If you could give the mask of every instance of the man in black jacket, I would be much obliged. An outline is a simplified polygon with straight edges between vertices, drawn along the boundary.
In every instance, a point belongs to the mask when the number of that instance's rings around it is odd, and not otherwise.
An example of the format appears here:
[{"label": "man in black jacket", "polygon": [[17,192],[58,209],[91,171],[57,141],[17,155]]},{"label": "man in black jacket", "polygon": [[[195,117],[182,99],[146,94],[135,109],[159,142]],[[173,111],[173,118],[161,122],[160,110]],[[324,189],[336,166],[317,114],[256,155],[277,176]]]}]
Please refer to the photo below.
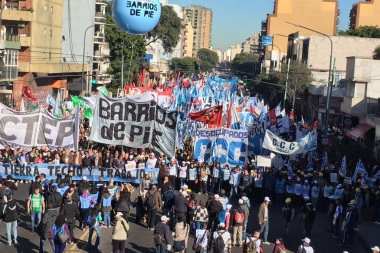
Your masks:
[{"label": "man in black jacket", "polygon": [[73,174],[73,170],[69,170],[65,177],[66,178],[62,181],[64,181],[66,185],[70,185],[74,182],[72,180]]},{"label": "man in black jacket", "polygon": [[34,193],[36,188],[39,188],[40,189],[40,193],[44,192],[42,191],[41,178],[40,176],[36,176],[35,179],[35,181],[31,183],[30,187],[29,188],[29,195],[33,194]]},{"label": "man in black jacket", "polygon": [[162,237],[162,242],[161,244],[157,244],[156,242],[156,250],[157,252],[166,253],[168,248],[170,248],[169,244],[170,245],[172,245],[173,240],[171,232],[169,227],[167,224],[167,223],[169,220],[169,218],[164,215],[164,216],[161,217],[161,222],[156,224],[154,234],[155,234],[159,233]]},{"label": "man in black jacket", "polygon": [[47,206],[48,209],[45,213],[38,229],[38,232],[40,236],[40,244],[39,253],[44,253],[44,245],[47,238],[51,245],[54,252],[54,243],[50,240],[49,240],[50,234],[50,229],[53,225],[59,213],[60,212],[52,207],[54,207],[52,203],[48,203]]},{"label": "man in black jacket", "polygon": [[62,204],[62,197],[60,193],[58,192],[57,191],[57,186],[54,185],[52,188],[52,190],[48,198],[48,199],[47,203],[51,203],[53,204],[53,208],[58,210],[61,208]]},{"label": "man in black jacket", "polygon": [[66,201],[65,204],[70,196],[71,198],[71,200],[76,204],[78,204],[80,195],[79,194],[77,190],[75,188],[75,184],[71,184],[69,188],[70,189],[67,189],[63,196],[63,199]]},{"label": "man in black jacket", "polygon": [[316,213],[313,208],[313,206],[311,203],[307,203],[306,205],[308,210],[307,211],[305,215],[304,223],[305,221],[304,227],[306,235],[309,239],[311,236],[311,230],[316,217]]},{"label": "man in black jacket", "polygon": [[[7,228],[10,228],[12,232],[13,230],[14,242],[16,244],[18,244],[17,239],[17,221],[19,217],[19,213],[21,209],[18,203],[14,200],[12,195],[10,193],[7,197],[8,202],[5,204],[4,209],[4,220],[6,223]],[[8,245],[11,246],[12,244],[12,240],[11,233],[9,233],[8,236]]]},{"label": "man in black jacket", "polygon": [[[207,207],[208,212],[209,216],[208,225],[207,229],[210,230],[212,229],[212,232],[216,230],[217,228],[218,223],[219,225],[218,216],[219,212],[223,210],[223,206],[221,202],[219,200],[219,196],[220,195],[216,194],[214,195],[214,199],[210,201]],[[214,226],[213,224],[214,222]]]},{"label": "man in black jacket", "polygon": [[[60,214],[65,216],[66,218],[66,222],[70,231],[71,238],[74,238],[73,234],[73,230],[75,227],[75,221],[76,217],[78,217],[80,213],[78,209],[77,204],[73,201],[71,197],[68,197],[67,200],[66,204],[61,208]],[[70,244],[74,243],[71,240]]]}]

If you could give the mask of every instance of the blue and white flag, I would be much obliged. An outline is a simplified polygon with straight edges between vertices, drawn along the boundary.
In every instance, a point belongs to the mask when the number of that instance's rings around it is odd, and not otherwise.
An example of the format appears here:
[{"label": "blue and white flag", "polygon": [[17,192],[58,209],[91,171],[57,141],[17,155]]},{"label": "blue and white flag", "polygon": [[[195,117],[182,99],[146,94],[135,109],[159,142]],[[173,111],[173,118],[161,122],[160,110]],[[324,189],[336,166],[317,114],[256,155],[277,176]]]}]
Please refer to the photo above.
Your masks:
[{"label": "blue and white flag", "polygon": [[324,156],[323,159],[321,167],[321,170],[322,172],[327,165],[328,163],[328,158],[327,151],[326,151]]},{"label": "blue and white flag", "polygon": [[313,170],[313,158],[314,160],[316,156],[316,152],[314,149],[313,151],[309,153],[308,158],[307,171],[309,171]]},{"label": "blue and white flag", "polygon": [[48,94],[46,98],[46,103],[49,105],[54,107],[55,105],[55,100],[52,96],[51,94]]},{"label": "blue and white flag", "polygon": [[305,124],[303,116],[301,114],[301,125],[303,126]]},{"label": "blue and white flag", "polygon": [[61,109],[60,93],[60,89],[58,89],[57,97],[56,100],[53,111],[53,115],[57,118],[61,118],[63,115],[63,113]]},{"label": "blue and white flag", "polygon": [[353,174],[352,181],[355,182],[356,182],[357,178],[357,175],[360,174],[365,174],[366,170],[364,165],[360,159],[359,160],[355,169],[354,176]]},{"label": "blue and white flag", "polygon": [[346,157],[345,155],[342,159],[341,166],[339,170],[339,175],[343,176],[341,177],[346,177]]}]

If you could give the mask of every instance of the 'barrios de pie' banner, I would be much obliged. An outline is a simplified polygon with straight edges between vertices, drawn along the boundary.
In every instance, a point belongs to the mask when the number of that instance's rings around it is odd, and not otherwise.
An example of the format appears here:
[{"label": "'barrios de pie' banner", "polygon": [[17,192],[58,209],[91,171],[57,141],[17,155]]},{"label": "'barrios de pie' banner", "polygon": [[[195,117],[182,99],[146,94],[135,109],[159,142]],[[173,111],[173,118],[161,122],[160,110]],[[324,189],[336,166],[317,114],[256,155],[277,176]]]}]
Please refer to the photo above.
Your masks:
[{"label": "'barrios de pie' banner", "polygon": [[194,159],[198,159],[198,161],[202,161],[206,162],[215,161],[221,164],[228,164],[232,166],[236,166],[237,165],[241,166],[245,164],[245,160],[248,154],[248,131],[230,129],[224,128],[215,128],[213,129],[200,129],[196,131],[196,137],[194,145]]},{"label": "'barrios de pie' banner", "polygon": [[289,142],[285,141],[270,131],[266,129],[263,145],[262,147],[271,151],[281,154],[288,155],[292,155],[301,154],[309,151],[315,149],[316,141],[310,133],[298,141],[296,142]]},{"label": "'barrios de pie' banner", "polygon": [[106,97],[100,92],[99,92],[96,104],[90,140],[106,144],[121,145],[136,148],[145,148],[149,147],[156,151],[162,152],[171,157],[175,156],[175,147],[177,119],[178,111],[168,111],[159,106],[152,96],[151,101],[137,102],[127,97],[119,99]]},{"label": "'barrios de pie' banner", "polygon": [[0,176],[5,179],[8,175],[12,175],[13,178],[19,180],[29,180],[33,181],[36,176],[42,173],[46,174],[46,179],[51,180],[55,180],[60,173],[64,177],[68,172],[69,170],[73,170],[73,180],[78,181],[82,180],[83,176],[87,177],[89,181],[96,182],[101,177],[104,182],[108,182],[112,178],[116,182],[125,182],[139,184],[141,179],[146,174],[148,174],[152,183],[157,183],[157,178],[159,169],[157,168],[134,169],[130,170],[126,169],[102,168],[96,167],[92,168],[62,164],[33,164],[25,166],[16,164],[4,164],[0,163]]},{"label": "'barrios de pie' banner", "polygon": [[12,148],[21,148],[29,151],[33,147],[48,146],[51,150],[59,147],[77,150],[78,148],[79,122],[79,111],[78,109],[73,113],[64,118],[60,119],[54,117],[42,107],[37,108],[37,109],[24,112],[18,112],[11,109],[0,103],[0,148],[4,148],[8,145]]}]

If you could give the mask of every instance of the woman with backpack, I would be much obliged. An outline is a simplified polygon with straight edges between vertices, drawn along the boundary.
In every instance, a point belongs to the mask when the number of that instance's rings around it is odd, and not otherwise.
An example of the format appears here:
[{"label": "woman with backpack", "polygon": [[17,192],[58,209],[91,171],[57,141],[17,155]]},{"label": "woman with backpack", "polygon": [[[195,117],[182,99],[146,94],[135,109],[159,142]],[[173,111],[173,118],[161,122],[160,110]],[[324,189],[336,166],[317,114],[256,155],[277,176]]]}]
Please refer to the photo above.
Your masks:
[{"label": "woman with backpack", "polygon": [[50,230],[50,237],[54,244],[54,253],[62,253],[65,251],[66,243],[67,241],[71,241],[71,237],[68,226],[67,225],[65,221],[65,217],[63,215],[59,215],[56,219],[54,224]]},{"label": "woman with backpack", "polygon": [[286,251],[283,241],[284,240],[280,237],[276,239],[275,245],[273,249],[273,252],[271,253],[286,253]]},{"label": "woman with backpack", "polygon": [[174,233],[173,242],[174,240],[173,246],[173,250],[174,252],[183,253],[186,251],[190,229],[190,225],[186,223],[186,219],[185,215],[182,214],[177,217],[177,222],[174,229]]},{"label": "woman with backpack", "polygon": [[95,248],[99,250],[100,249],[99,246],[101,234],[99,222],[102,221],[102,218],[98,208],[97,209],[96,207],[92,209],[89,216],[88,217],[87,221],[87,225],[89,225],[88,247],[88,249],[90,249],[92,248],[92,236],[94,231],[95,231],[97,235],[95,243]]},{"label": "woman with backpack", "polygon": [[213,252],[216,253],[231,253],[231,237],[230,233],[226,230],[226,227],[224,223],[219,223],[217,230],[213,234],[213,238],[212,242],[213,246]]}]

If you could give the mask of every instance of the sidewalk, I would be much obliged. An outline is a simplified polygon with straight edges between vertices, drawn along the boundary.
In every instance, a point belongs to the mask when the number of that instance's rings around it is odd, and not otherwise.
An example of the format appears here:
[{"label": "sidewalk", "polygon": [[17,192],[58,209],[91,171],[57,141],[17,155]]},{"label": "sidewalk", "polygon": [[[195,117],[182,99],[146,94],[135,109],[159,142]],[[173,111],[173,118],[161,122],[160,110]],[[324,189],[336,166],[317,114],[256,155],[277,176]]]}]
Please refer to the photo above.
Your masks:
[{"label": "sidewalk", "polygon": [[380,230],[380,225],[373,224],[375,223],[373,222],[367,221],[363,221],[359,224],[357,234],[359,238],[368,249],[369,251],[367,252],[372,252],[371,248],[375,246],[379,246],[380,244],[380,238],[379,234]]}]

